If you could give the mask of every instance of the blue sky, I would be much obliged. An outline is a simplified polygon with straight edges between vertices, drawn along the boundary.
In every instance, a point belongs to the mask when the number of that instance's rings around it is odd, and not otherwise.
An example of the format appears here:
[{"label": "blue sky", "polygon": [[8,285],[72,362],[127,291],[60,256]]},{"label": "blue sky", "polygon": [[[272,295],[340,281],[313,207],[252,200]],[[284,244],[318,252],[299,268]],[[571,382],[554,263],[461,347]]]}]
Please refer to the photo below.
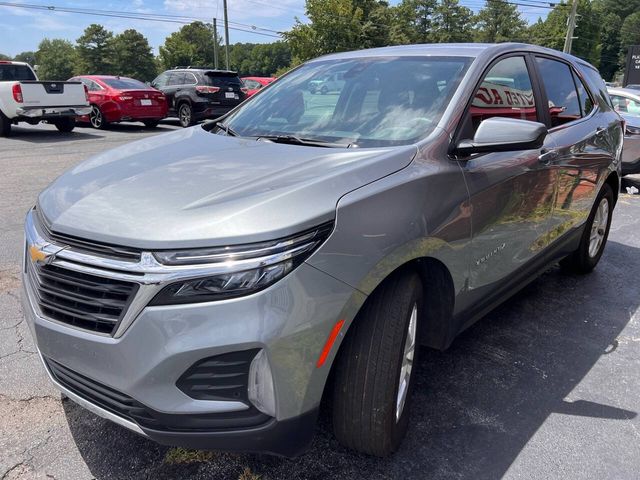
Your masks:
[{"label": "blue sky", "polygon": [[[115,33],[134,27],[147,37],[155,52],[169,34],[180,28],[181,24],[130,19],[114,18],[41,10],[33,10],[0,5],[0,52],[12,56],[23,51],[36,50],[38,43],[45,38],[63,38],[74,42],[90,23],[99,23]],[[252,31],[246,32],[230,29],[230,42],[267,42],[277,39],[251,32],[273,33],[270,31],[285,31],[294,24],[296,16],[304,20],[304,0],[228,0],[229,18],[232,27]],[[214,17],[223,19],[222,0],[37,0],[6,0],[10,3],[20,3],[34,5],[52,5],[58,7],[120,11],[137,13],[187,16],[209,21]],[[521,6],[522,15],[530,22],[545,14],[547,10]],[[463,4],[477,11],[483,4],[483,0],[461,0]],[[220,20],[219,28],[222,35],[222,25]],[[391,0],[392,5],[399,0]]]}]

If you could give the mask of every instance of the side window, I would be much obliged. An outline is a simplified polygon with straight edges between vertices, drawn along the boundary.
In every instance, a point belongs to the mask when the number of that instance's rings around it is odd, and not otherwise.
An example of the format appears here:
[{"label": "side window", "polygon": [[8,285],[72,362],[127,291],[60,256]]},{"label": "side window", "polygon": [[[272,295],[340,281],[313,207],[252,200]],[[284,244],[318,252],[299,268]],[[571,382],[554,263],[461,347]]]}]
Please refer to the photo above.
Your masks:
[{"label": "side window", "polygon": [[611,94],[610,96],[616,111],[622,113],[628,113],[636,115],[640,115],[640,102],[638,102],[629,98],[620,96],[619,95]]},{"label": "side window", "polygon": [[573,79],[573,75],[569,66],[562,62],[536,56],[536,60],[542,81],[547,95],[549,112],[551,119],[551,126],[556,127],[576,120],[581,118],[581,112],[579,99]]},{"label": "side window", "polygon": [[246,80],[244,80],[244,85],[249,89],[257,89],[261,88],[262,85],[258,82],[254,80],[248,79]]},{"label": "side window", "polygon": [[192,84],[194,85],[198,83],[196,76],[192,73],[186,72],[184,78],[184,84]]},{"label": "side window", "polygon": [[575,72],[572,72],[575,84],[577,88],[580,104],[583,116],[586,116],[590,114],[594,107],[593,101],[589,95],[586,88],[581,79],[577,76]]},{"label": "side window", "polygon": [[486,119],[494,117],[504,117],[534,121],[538,118],[531,81],[524,57],[520,56],[513,56],[500,61],[493,66],[484,78],[474,96],[470,110],[473,132],[469,132],[468,137],[472,137],[481,122]]},{"label": "side window", "polygon": [[87,86],[89,91],[99,91],[103,89],[100,85],[93,81],[89,80],[88,81]]},{"label": "side window", "polygon": [[170,71],[168,80],[166,85],[169,86],[182,85],[186,82],[184,82],[185,76],[184,72],[171,72]]},{"label": "side window", "polygon": [[152,85],[157,88],[159,88],[163,87],[167,85],[168,77],[168,72],[167,74],[166,72],[161,74],[153,80]]}]

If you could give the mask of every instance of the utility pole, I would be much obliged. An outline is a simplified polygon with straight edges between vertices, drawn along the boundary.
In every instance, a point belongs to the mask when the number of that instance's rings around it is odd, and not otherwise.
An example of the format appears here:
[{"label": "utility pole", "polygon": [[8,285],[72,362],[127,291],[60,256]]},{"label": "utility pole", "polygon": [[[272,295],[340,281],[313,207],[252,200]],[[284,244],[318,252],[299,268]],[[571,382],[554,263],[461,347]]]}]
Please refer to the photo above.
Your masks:
[{"label": "utility pole", "polygon": [[573,37],[574,30],[576,26],[576,18],[577,6],[578,0],[573,0],[571,12],[567,21],[567,32],[564,45],[563,52],[566,53],[571,53]]},{"label": "utility pole", "polygon": [[217,20],[214,16],[213,20],[214,40],[214,68],[218,70],[218,37],[217,24]]},{"label": "utility pole", "polygon": [[229,34],[228,21],[227,4],[227,0],[223,0],[224,18],[225,41],[225,48],[226,66],[227,71],[230,69],[229,62]]}]

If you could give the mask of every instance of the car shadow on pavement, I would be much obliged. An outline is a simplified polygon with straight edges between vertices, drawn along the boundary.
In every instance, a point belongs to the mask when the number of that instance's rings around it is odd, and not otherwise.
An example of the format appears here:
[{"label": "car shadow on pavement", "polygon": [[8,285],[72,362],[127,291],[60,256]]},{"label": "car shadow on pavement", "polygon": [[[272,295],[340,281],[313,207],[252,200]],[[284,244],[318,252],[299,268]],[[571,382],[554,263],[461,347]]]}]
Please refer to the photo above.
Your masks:
[{"label": "car shadow on pavement", "polygon": [[312,447],[309,452],[294,460],[258,455],[243,455],[213,452],[188,452],[160,446],[92,414],[66,400],[64,407],[74,440],[91,473],[98,479],[144,478],[238,478],[246,468],[263,479],[394,478],[446,478],[473,479],[502,477],[529,441],[552,413],[622,422],[635,418],[638,413],[618,407],[606,388],[600,391],[607,401],[596,402],[581,398],[579,384],[603,356],[617,354],[619,336],[639,306],[640,298],[628,272],[640,271],[640,249],[610,241],[601,263],[593,274],[585,276],[567,274],[554,267],[458,337],[450,349],[444,352],[422,349],[408,435],[398,452],[390,458],[380,459],[354,453],[340,446],[330,432],[328,415],[322,414]]},{"label": "car shadow on pavement", "polygon": [[9,139],[34,143],[44,143],[48,144],[80,140],[87,140],[99,138],[99,135],[80,129],[74,129],[74,131],[67,133],[62,133],[54,128],[45,130],[41,128],[37,129],[26,127],[13,127]]}]

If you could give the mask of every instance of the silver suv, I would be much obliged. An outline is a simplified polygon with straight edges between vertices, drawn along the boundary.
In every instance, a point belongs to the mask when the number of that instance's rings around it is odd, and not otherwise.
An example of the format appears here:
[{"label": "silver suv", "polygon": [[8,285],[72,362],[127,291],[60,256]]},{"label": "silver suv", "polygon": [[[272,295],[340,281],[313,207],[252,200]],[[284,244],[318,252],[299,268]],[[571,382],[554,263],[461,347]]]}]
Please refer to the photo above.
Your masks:
[{"label": "silver suv", "polygon": [[[42,193],[27,216],[24,273],[24,308],[44,365],[54,384],[73,400],[97,414],[159,442],[187,447],[266,452],[290,457],[304,451],[312,437],[321,400],[329,397],[335,435],[344,445],[380,457],[397,450],[407,428],[419,345],[447,349],[456,335],[556,262],[576,272],[591,272],[602,255],[618,193],[623,131],[598,72],[584,61],[554,51],[521,44],[481,45],[409,45],[330,55],[297,68],[218,121],[136,142],[95,156],[60,177]],[[310,95],[310,80],[344,71],[344,86],[338,96]]]}]

